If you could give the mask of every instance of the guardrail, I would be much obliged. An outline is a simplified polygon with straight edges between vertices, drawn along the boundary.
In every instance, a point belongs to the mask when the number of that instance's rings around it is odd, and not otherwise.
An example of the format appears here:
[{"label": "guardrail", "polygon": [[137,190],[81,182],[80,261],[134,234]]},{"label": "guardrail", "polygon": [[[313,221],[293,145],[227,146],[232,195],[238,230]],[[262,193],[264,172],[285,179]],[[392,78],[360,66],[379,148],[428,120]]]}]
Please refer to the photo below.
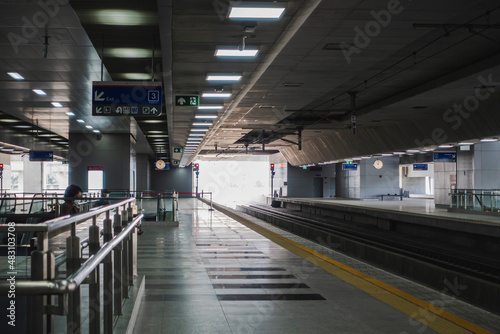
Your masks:
[{"label": "guardrail", "polygon": [[[6,295],[14,289],[16,296],[23,295],[28,296],[27,323],[27,333],[52,333],[53,315],[66,316],[66,333],[81,333],[81,285],[89,284],[89,333],[101,333],[101,304],[103,305],[104,333],[113,333],[114,318],[122,314],[122,300],[128,297],[129,287],[133,285],[133,277],[136,273],[137,241],[136,227],[143,218],[142,214],[134,218],[132,204],[136,198],[131,198],[89,212],[57,218],[40,224],[23,224],[0,226],[0,233],[22,233],[33,232],[37,234],[37,250],[31,254],[31,281],[5,281],[0,281],[0,293]],[[55,279],[55,260],[54,253],[49,250],[49,238],[70,230],[70,236],[66,238],[66,270],[68,276],[64,279]],[[76,234],[76,225],[91,218],[93,224],[89,228],[89,257],[82,265],[81,246],[80,238]],[[104,213],[106,217],[103,222],[103,233],[104,245],[100,246],[97,216]],[[101,294],[100,264],[103,263],[103,290]],[[111,221],[112,211],[116,211]],[[57,303],[53,297],[57,295]]]},{"label": "guardrail", "polygon": [[464,210],[488,212],[500,213],[500,190],[492,189],[452,189],[450,193],[450,208]]}]

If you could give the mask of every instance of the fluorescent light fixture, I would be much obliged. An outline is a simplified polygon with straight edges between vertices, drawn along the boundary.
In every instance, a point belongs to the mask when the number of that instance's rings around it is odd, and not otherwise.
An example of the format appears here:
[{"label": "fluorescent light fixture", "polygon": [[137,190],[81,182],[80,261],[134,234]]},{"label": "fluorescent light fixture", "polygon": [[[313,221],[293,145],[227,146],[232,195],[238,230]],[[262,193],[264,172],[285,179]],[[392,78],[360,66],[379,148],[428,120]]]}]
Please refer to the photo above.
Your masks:
[{"label": "fluorescent light fixture", "polygon": [[66,115],[70,116],[74,116],[76,115],[72,112],[66,112]]},{"label": "fluorescent light fixture", "polygon": [[90,125],[86,125],[85,127],[89,129],[90,129],[94,128]]},{"label": "fluorescent light fixture", "polygon": [[18,73],[16,72],[8,72],[7,74],[13,78],[13,79],[18,80],[24,80],[24,77]]},{"label": "fluorescent light fixture", "polygon": [[408,153],[417,153],[421,151],[418,150],[407,150]]},{"label": "fluorescent light fixture", "polygon": [[380,155],[384,156],[393,156],[393,154],[389,153],[384,153]]},{"label": "fluorescent light fixture", "polygon": [[77,119],[77,122],[80,123],[85,123],[85,121],[81,119]]},{"label": "fluorescent light fixture", "polygon": [[12,148],[3,148],[0,150],[7,152],[11,152],[15,150]]},{"label": "fluorescent light fixture", "polygon": [[458,145],[472,145],[475,143],[469,142],[459,142]]},{"label": "fluorescent light fixture", "polygon": [[39,95],[42,96],[48,95],[42,90],[38,89],[33,89],[33,93],[34,92]]},{"label": "fluorescent light fixture", "polygon": [[195,115],[195,118],[198,119],[215,119],[219,116],[215,115]]},{"label": "fluorescent light fixture", "polygon": [[400,155],[405,154],[405,152],[393,152],[394,155]]},{"label": "fluorescent light fixture", "polygon": [[223,108],[223,106],[222,105],[218,105],[212,106],[204,105],[206,106],[200,106],[199,105],[198,110],[218,110]]},{"label": "fluorescent light fixture", "polygon": [[251,6],[245,7],[231,7],[229,12],[228,17],[232,19],[279,19],[282,15],[285,9],[286,8],[280,7],[249,7]]},{"label": "fluorescent light fixture", "polygon": [[191,125],[196,126],[210,126],[213,124],[211,123],[194,123]]},{"label": "fluorescent light fixture", "polygon": [[[108,48],[110,49],[105,49],[105,53],[107,57],[130,58],[150,58],[152,55],[152,51],[151,49],[141,48]],[[156,50],[154,51],[155,57],[160,55],[160,50]]]},{"label": "fluorescent light fixture", "polygon": [[89,22],[90,23],[107,25],[128,26],[140,26],[138,25],[149,26],[154,25],[158,23],[158,16],[156,12],[152,11],[141,11],[125,9],[100,9],[98,10],[90,10],[86,11],[86,17]]},{"label": "fluorescent light fixture", "polygon": [[100,130],[94,129],[93,132],[96,133],[100,133]]},{"label": "fluorescent light fixture", "polygon": [[215,53],[215,56],[220,57],[255,57],[258,53],[259,50],[255,49],[246,49],[242,50],[238,49],[217,49]]},{"label": "fluorescent light fixture", "polygon": [[211,98],[209,97],[218,98],[227,98],[231,97],[232,94],[230,93],[210,93],[206,92],[208,93],[202,93],[202,97],[206,97]]},{"label": "fluorescent light fixture", "polygon": [[207,129],[191,129],[192,132],[206,132],[209,130]]},{"label": "fluorescent light fixture", "polygon": [[451,148],[454,146],[452,145],[439,145],[439,148]]},{"label": "fluorescent light fixture", "polygon": [[12,119],[0,119],[0,122],[9,123],[14,123],[21,122],[20,120]]},{"label": "fluorescent light fixture", "polygon": [[242,77],[242,75],[230,74],[208,74],[206,78],[207,81],[240,81]]},{"label": "fluorescent light fixture", "polygon": [[479,140],[482,142],[493,142],[498,141],[498,139],[492,138],[486,138]]},{"label": "fluorescent light fixture", "polygon": [[51,102],[51,104],[55,107],[59,108],[63,107],[61,103],[57,102]]},{"label": "fluorescent light fixture", "polygon": [[145,73],[122,73],[120,76],[125,79],[130,80],[151,80],[151,74]]},{"label": "fluorescent light fixture", "polygon": [[361,159],[369,159],[372,157],[368,156],[362,156]]},{"label": "fluorescent light fixture", "polygon": [[191,133],[189,135],[190,137],[197,136],[201,136],[201,137],[205,136],[205,134]]}]

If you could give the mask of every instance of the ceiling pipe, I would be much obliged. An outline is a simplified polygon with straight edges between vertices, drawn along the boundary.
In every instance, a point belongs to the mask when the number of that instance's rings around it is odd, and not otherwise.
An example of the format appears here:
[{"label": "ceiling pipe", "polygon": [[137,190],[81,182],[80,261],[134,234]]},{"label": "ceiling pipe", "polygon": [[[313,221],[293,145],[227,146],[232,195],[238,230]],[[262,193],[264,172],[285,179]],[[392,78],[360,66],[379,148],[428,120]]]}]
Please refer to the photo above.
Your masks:
[{"label": "ceiling pipe", "polygon": [[186,165],[190,164],[201,150],[201,149],[215,134],[220,127],[231,114],[247,94],[253,87],[289,42],[311,15],[321,2],[321,0],[313,0],[309,1],[305,1],[297,13],[292,19],[278,39],[270,51],[259,65],[257,69],[241,91],[230,104],[228,108],[206,136],[191,157]]}]

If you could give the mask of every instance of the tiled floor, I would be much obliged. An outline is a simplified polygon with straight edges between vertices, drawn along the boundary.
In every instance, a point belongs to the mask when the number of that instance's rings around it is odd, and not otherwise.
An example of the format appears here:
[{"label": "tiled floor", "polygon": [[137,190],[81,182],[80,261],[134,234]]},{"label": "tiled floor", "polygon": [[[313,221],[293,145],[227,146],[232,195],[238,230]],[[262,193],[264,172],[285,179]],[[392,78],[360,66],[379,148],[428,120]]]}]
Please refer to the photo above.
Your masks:
[{"label": "tiled floor", "polygon": [[[321,333],[436,333],[432,329],[415,321],[406,315],[276,244],[218,211],[209,211],[207,206],[195,199],[184,199],[180,201],[179,227],[144,227],[144,234],[139,237],[138,262],[139,275],[146,275],[146,291],[143,299],[134,333]],[[412,288],[415,284],[402,279],[402,285]],[[374,274],[378,274],[379,269],[373,269]],[[359,265],[354,259],[351,264]],[[311,242],[306,247],[314,247]]]}]

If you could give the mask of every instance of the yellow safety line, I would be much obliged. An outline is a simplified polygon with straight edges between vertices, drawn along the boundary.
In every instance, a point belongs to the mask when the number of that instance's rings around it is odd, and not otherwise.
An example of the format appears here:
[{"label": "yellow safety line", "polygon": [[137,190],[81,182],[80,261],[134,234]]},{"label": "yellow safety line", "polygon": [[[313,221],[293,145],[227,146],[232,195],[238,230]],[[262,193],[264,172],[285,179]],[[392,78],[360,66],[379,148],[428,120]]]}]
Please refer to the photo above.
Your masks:
[{"label": "yellow safety line", "polygon": [[394,308],[406,314],[414,320],[409,320],[410,325],[417,321],[435,330],[440,333],[470,333],[493,334],[493,333],[462,318],[448,312],[428,302],[422,300],[354,269],[295,242],[254,223],[223,208],[217,205],[217,209],[260,234],[301,257],[376,298]]}]

